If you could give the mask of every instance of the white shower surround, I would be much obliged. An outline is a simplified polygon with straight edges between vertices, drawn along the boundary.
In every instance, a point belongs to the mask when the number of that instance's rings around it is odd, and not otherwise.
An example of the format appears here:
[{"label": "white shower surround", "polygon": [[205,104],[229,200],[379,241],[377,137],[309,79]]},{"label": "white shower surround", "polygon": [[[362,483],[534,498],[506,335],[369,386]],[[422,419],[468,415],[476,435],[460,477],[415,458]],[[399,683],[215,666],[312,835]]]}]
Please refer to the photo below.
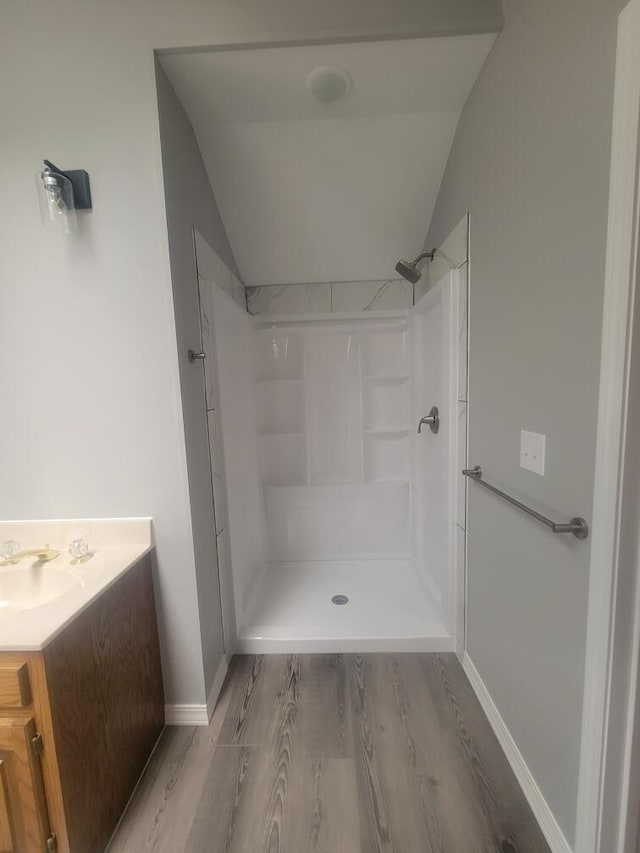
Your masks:
[{"label": "white shower surround", "polygon": [[[205,339],[207,390],[215,386],[214,471],[222,471],[216,495],[216,517],[224,513],[223,529],[217,530],[227,652],[397,651],[454,649],[463,636],[464,607],[459,602],[464,571],[464,480],[455,469],[462,467],[466,436],[466,265],[421,299],[415,309],[363,313],[250,316],[213,283],[200,281],[202,300],[214,314],[213,339]],[[429,303],[440,299],[443,317],[450,320],[444,332],[440,371],[443,429],[438,437],[415,435],[416,420],[429,409],[417,384],[424,380],[423,354]],[[442,483],[421,483],[417,463],[428,441],[438,441],[450,467],[442,470]],[[444,505],[442,516],[447,527],[439,551],[422,534],[429,493]],[[346,608],[330,604],[333,593],[346,593],[351,600]],[[226,495],[221,496],[220,481],[226,481]]]},{"label": "white shower surround", "polygon": [[255,323],[253,332],[259,412],[257,417],[271,426],[258,434],[267,534],[267,559],[269,563],[297,560],[340,560],[374,558],[408,558],[410,554],[410,449],[409,370],[410,354],[408,318],[371,319],[360,316],[353,320],[306,320],[278,325]]}]

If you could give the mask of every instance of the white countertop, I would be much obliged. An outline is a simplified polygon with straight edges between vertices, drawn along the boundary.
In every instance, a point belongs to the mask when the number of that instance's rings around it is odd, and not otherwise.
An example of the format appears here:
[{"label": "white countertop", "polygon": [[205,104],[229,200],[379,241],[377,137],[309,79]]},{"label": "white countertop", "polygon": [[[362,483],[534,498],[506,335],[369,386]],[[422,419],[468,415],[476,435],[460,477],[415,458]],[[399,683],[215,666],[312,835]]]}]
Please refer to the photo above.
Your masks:
[{"label": "white countertop", "polygon": [[[44,649],[56,635],[153,547],[151,518],[128,519],[98,519],[27,521],[0,521],[0,542],[15,539],[23,550],[47,547],[60,551],[59,557],[38,565],[37,571],[43,573],[51,568],[70,573],[77,582],[74,587],[57,598],[33,608],[16,611],[8,607],[0,610],[0,651],[35,651]],[[78,538],[86,539],[92,558],[74,565],[68,551],[69,543]],[[35,558],[27,557],[13,568],[34,571]]]}]

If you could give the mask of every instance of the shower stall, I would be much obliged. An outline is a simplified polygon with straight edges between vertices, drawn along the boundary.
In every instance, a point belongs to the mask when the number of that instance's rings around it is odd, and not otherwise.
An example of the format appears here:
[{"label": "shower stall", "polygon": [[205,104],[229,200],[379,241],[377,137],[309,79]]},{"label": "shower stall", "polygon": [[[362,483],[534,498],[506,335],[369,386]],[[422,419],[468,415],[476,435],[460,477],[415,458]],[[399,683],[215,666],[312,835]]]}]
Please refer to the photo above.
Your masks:
[{"label": "shower stall", "polygon": [[230,296],[223,284],[230,272],[196,231],[195,238],[218,552],[226,650],[231,653],[454,650],[464,631],[465,480],[459,473],[466,463],[467,318],[467,217],[429,264],[429,285],[410,308],[379,311],[250,315]]}]

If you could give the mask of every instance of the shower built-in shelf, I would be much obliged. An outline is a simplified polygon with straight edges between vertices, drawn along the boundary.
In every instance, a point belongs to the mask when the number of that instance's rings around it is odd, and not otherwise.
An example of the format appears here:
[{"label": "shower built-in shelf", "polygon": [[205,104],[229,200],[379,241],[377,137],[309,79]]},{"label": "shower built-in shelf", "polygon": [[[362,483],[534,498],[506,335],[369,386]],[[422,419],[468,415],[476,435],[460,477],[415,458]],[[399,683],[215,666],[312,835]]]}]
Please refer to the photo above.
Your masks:
[{"label": "shower built-in shelf", "polygon": [[407,375],[392,376],[387,374],[383,376],[366,377],[363,387],[363,408],[364,426],[367,433],[382,433],[399,432],[406,429],[409,418],[409,392],[410,388]]},{"label": "shower built-in shelf", "polygon": [[409,404],[410,378],[408,368],[409,348],[405,329],[400,329],[370,333],[366,336],[363,352],[363,439],[364,480],[368,484],[383,484],[408,485],[410,478]]}]

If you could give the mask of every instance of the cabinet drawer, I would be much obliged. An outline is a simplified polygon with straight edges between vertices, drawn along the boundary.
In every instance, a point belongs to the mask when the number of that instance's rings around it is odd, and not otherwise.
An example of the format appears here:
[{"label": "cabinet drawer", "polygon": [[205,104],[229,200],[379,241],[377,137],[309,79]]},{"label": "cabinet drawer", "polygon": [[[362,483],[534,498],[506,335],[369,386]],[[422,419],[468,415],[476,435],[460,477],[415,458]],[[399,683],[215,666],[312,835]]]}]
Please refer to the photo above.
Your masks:
[{"label": "cabinet drawer", "polygon": [[0,709],[11,708],[23,708],[31,704],[31,694],[28,665],[26,662],[17,662],[0,664]]}]

